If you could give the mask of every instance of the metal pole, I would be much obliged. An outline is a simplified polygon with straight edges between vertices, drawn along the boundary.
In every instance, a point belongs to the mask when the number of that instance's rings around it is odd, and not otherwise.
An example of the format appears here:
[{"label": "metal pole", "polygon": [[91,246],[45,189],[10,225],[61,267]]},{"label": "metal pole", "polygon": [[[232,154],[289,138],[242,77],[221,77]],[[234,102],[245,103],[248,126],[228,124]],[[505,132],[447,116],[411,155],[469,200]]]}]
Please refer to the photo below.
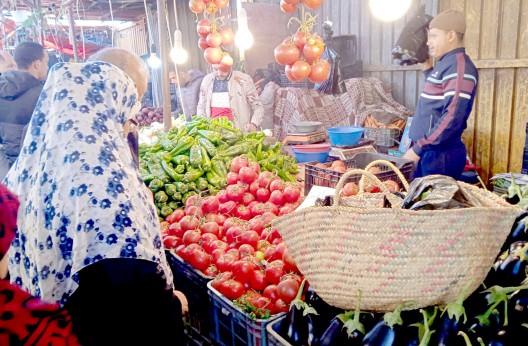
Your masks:
[{"label": "metal pole", "polygon": [[74,53],[74,62],[79,62],[78,52],[76,39],[75,36],[75,26],[73,9],[73,5],[68,6],[69,27],[70,33],[70,38],[72,45]]},{"label": "metal pole", "polygon": [[166,9],[164,0],[157,0],[157,9],[158,27],[160,43],[159,45],[160,49],[159,53],[159,57],[162,61],[161,72],[162,89],[164,130],[168,132],[172,125],[172,122],[170,96],[170,92],[169,88],[170,82],[168,74],[169,70],[169,62],[167,58],[169,55],[169,49],[167,43],[167,26],[166,17],[164,12]]}]

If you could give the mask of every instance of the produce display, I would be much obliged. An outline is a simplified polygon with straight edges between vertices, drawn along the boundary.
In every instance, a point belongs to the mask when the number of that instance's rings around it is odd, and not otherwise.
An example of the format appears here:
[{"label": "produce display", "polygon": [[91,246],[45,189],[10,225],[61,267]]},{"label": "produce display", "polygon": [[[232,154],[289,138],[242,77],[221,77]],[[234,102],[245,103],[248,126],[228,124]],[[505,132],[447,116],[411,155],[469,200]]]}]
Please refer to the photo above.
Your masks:
[{"label": "produce display", "polygon": [[297,183],[286,182],[274,173],[267,171],[260,171],[260,165],[244,156],[238,156],[233,159],[225,179],[227,186],[213,196],[201,197],[195,195],[188,198],[183,209],[178,209],[167,216],[162,232],[164,245],[168,249],[174,249],[176,254],[206,276],[214,278],[210,285],[256,319],[265,319],[276,313],[288,311],[290,304],[295,298],[300,289],[302,277],[295,263],[279,233],[270,227],[271,221],[277,216],[292,212],[300,203],[301,190]]},{"label": "produce display", "polygon": [[214,195],[227,185],[228,168],[233,158],[240,155],[245,155],[253,162],[257,162],[262,170],[273,172],[285,181],[295,181],[293,174],[297,174],[297,166],[294,159],[282,154],[282,147],[281,143],[268,144],[265,140],[265,135],[262,131],[245,134],[240,130],[234,128],[232,123],[223,117],[212,119],[197,117],[181,126],[172,128],[167,132],[158,132],[157,139],[150,144],[141,143],[139,147],[140,163],[140,171],[142,178],[153,193],[159,216],[164,218],[172,213],[175,209],[182,207],[190,196],[199,194],[203,195],[207,194]]},{"label": "produce display", "polygon": [[155,122],[162,123],[163,123],[163,108],[161,107],[150,107],[146,106],[141,109],[141,110],[136,116],[136,121],[137,119],[139,125],[142,126],[148,126]]}]

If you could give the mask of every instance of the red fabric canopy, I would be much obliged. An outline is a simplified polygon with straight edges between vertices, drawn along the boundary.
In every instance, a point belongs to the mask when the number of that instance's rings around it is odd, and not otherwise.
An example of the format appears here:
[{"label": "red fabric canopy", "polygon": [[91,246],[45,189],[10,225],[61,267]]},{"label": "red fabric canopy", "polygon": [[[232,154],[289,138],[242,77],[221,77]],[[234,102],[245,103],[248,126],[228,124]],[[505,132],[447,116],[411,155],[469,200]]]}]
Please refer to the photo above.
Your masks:
[{"label": "red fabric canopy", "polygon": [[[63,53],[72,56],[74,55],[73,46],[70,42],[68,37],[64,36],[56,37],[58,36],[46,35],[44,42],[44,47],[49,48],[55,49]],[[92,54],[103,48],[102,46],[95,44],[91,42],[85,42],[84,46],[82,41],[76,40],[78,55],[81,56],[85,55],[87,59],[91,54]]]}]

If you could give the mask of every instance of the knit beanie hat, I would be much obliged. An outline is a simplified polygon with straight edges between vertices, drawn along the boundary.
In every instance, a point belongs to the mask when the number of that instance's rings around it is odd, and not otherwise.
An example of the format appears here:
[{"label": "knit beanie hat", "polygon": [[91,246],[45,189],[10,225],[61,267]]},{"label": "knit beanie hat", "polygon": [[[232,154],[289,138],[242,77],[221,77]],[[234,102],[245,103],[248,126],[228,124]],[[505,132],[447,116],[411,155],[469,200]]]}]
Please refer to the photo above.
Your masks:
[{"label": "knit beanie hat", "polygon": [[430,29],[436,28],[442,30],[453,30],[458,33],[465,34],[466,28],[466,24],[465,15],[459,11],[453,10],[447,10],[440,13],[432,19],[429,25]]}]

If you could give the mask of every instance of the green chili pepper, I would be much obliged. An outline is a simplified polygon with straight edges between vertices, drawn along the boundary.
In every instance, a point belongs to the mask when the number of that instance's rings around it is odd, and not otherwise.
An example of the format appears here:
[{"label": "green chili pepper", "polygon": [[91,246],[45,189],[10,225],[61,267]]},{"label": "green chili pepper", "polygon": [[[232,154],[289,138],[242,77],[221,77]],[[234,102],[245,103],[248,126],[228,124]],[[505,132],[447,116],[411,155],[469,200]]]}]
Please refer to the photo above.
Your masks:
[{"label": "green chili pepper", "polygon": [[185,173],[186,167],[185,169],[185,165],[177,165],[174,169],[175,172],[179,174],[181,174]]},{"label": "green chili pepper", "polygon": [[200,144],[207,152],[210,157],[214,157],[216,154],[217,150],[215,146],[206,138],[202,137],[199,137],[198,140]]},{"label": "green chili pepper", "polygon": [[203,157],[200,145],[195,140],[195,144],[190,148],[190,154],[189,156],[192,167],[197,168],[201,167],[203,163]]},{"label": "green chili pepper", "polygon": [[164,161],[161,161],[161,165],[166,174],[171,177],[173,181],[182,181],[184,176],[181,174],[176,173],[170,166],[170,164]]},{"label": "green chili pepper", "polygon": [[167,162],[171,162],[170,161],[172,157],[170,153],[171,152],[165,151],[161,151],[156,153],[156,157],[160,160]]},{"label": "green chili pepper", "polygon": [[199,136],[206,139],[212,143],[217,144],[222,140],[222,135],[219,133],[215,131],[205,130],[198,130],[197,133]]},{"label": "green chili pepper", "polygon": [[211,161],[205,148],[198,144],[199,148],[200,147],[203,160],[201,167],[202,168],[204,172],[208,172],[212,170],[212,166]]},{"label": "green chili pepper", "polygon": [[185,174],[184,175],[183,182],[190,183],[194,181],[203,175],[204,173],[203,171],[199,169],[189,168]]},{"label": "green chili pepper", "polygon": [[182,182],[178,182],[174,183],[175,186],[177,191],[183,194],[184,193],[188,192],[188,188],[186,184]]},{"label": "green chili pepper", "polygon": [[165,161],[161,160],[158,161],[160,162],[158,162],[153,159],[149,160],[147,164],[149,169],[150,173],[154,175],[158,178],[162,180],[166,178],[168,176],[167,175],[164,170],[160,163]]},{"label": "green chili pepper", "polygon": [[[179,209],[180,205],[180,203],[174,200],[172,201],[171,201],[167,204],[170,208],[174,210]],[[178,193],[179,197],[179,200],[181,200],[181,194]]]},{"label": "green chili pepper", "polygon": [[202,191],[207,190],[207,188],[209,184],[208,180],[203,177],[199,177],[196,181],[196,185],[198,190]]},{"label": "green chili pepper", "polygon": [[171,196],[176,192],[177,192],[176,186],[173,184],[172,184],[168,183],[170,184],[165,184],[164,188],[167,195]]},{"label": "green chili pepper", "polygon": [[160,211],[160,215],[163,217],[167,217],[168,215],[172,214],[173,210],[170,206],[166,205],[162,207]]},{"label": "green chili pepper", "polygon": [[194,142],[194,138],[188,135],[185,135],[179,139],[177,144],[174,148],[170,153],[172,157],[182,154],[189,150],[193,146]]},{"label": "green chili pepper", "polygon": [[248,152],[248,148],[244,143],[240,143],[229,148],[221,153],[222,156],[235,157],[240,155],[245,154]]},{"label": "green chili pepper", "polygon": [[162,145],[163,150],[169,151],[169,152],[173,149],[174,149],[175,144],[170,140],[167,138],[160,140],[160,144]]},{"label": "green chili pepper", "polygon": [[178,155],[172,157],[171,162],[172,162],[177,165],[182,165],[186,166],[190,164],[189,156],[185,155]]},{"label": "green chili pepper", "polygon": [[154,195],[154,199],[157,203],[161,203],[166,202],[168,201],[168,197],[165,191],[159,190],[161,191],[157,191]]},{"label": "green chili pepper", "polygon": [[163,181],[160,179],[156,178],[149,182],[149,187],[151,191],[156,192],[161,189],[164,185]]},{"label": "green chili pepper", "polygon": [[[179,204],[182,198],[182,193],[178,192],[177,192],[171,197],[173,197],[173,201]],[[176,209],[178,208],[174,208],[172,209]]]},{"label": "green chili pepper", "polygon": [[219,176],[223,178],[227,175],[228,171],[224,162],[222,159],[222,158],[217,157],[213,157],[211,160],[212,168],[215,173]]},{"label": "green chili pepper", "polygon": [[216,173],[213,171],[211,171],[206,173],[207,181],[212,185],[218,188],[222,188],[226,186],[226,179],[221,177]]}]

